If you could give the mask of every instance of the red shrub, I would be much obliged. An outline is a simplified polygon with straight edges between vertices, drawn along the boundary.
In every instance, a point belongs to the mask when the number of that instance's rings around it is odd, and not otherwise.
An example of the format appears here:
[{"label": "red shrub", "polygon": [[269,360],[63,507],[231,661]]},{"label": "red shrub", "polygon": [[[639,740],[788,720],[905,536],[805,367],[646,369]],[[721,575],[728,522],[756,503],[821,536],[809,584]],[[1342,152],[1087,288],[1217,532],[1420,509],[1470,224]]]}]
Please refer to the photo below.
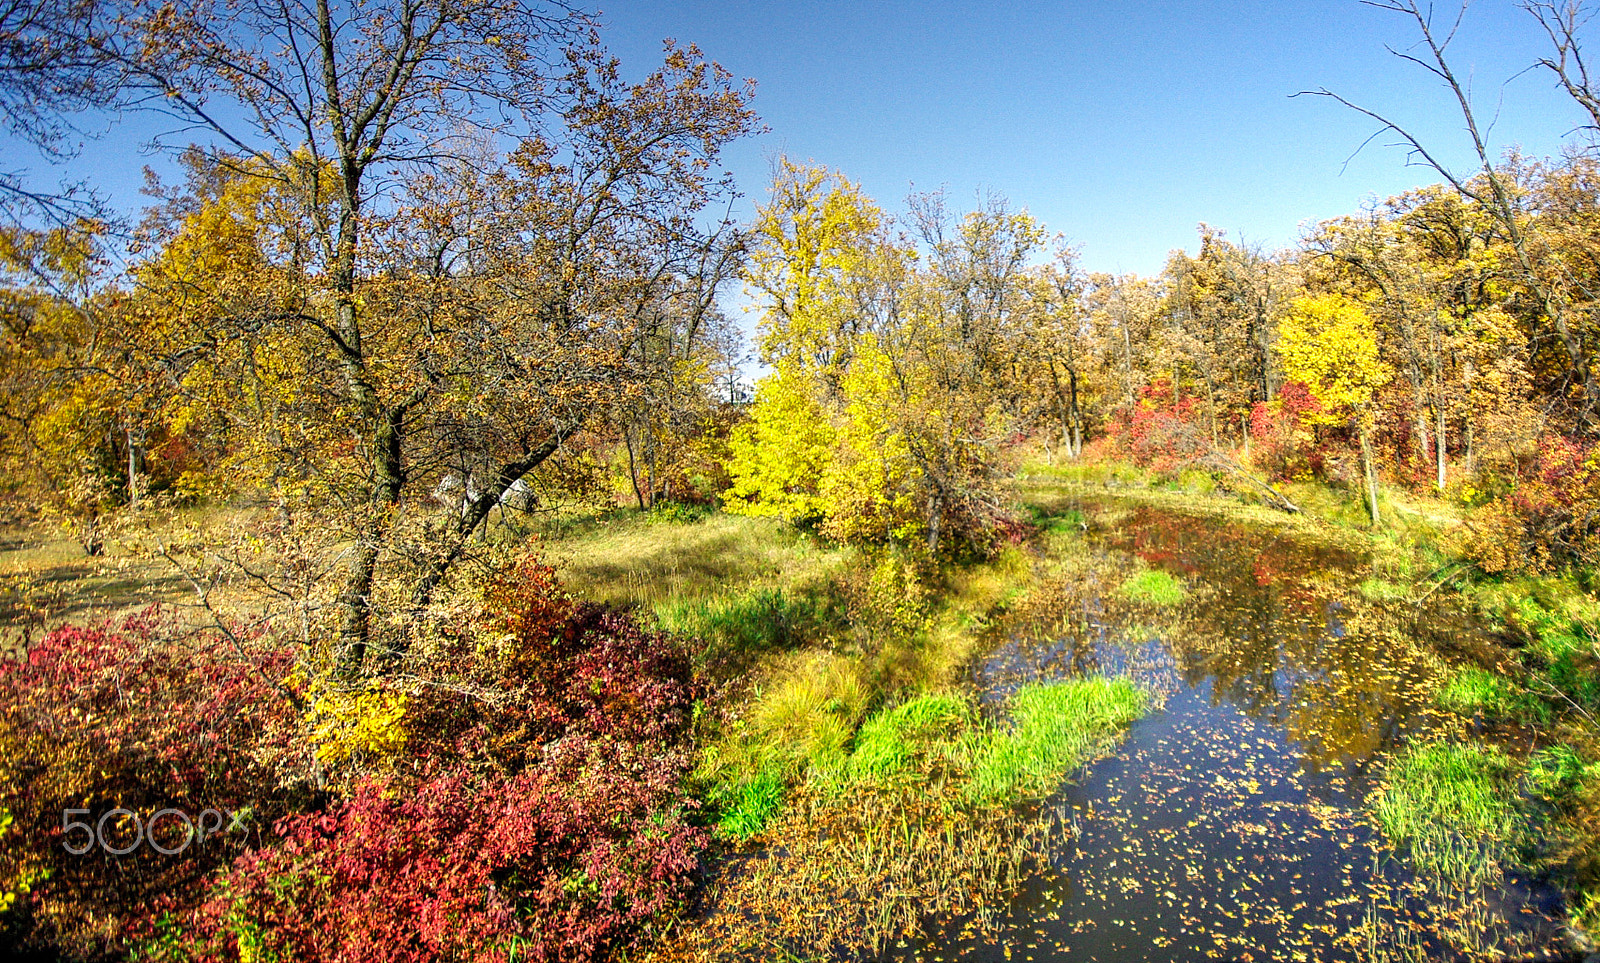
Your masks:
[{"label": "red shrub", "polygon": [[[80,856],[68,852],[62,843],[83,844],[82,829],[66,840],[63,830],[66,809],[88,809],[72,819],[96,825],[103,814],[120,807],[145,818],[171,807],[197,820],[203,810],[253,813],[256,827],[303,804],[303,787],[293,776],[300,757],[292,749],[296,714],[282,685],[293,663],[287,651],[246,639],[247,654],[213,635],[181,638],[152,610],[115,627],[63,627],[50,633],[21,659],[0,663],[0,805],[16,822],[0,840],[0,891],[26,884],[27,892],[0,924],[0,949],[47,946],[83,958],[117,955],[123,931],[144,914],[157,895],[196,896],[203,893],[206,874],[249,844],[246,834],[219,835],[188,846],[180,856],[163,855],[145,844],[120,857],[95,847]],[[180,819],[169,816],[160,823],[161,844],[173,849],[188,836]],[[118,830],[116,849],[133,835],[125,828]]]},{"label": "red shrub", "polygon": [[1302,382],[1291,382],[1281,387],[1277,399],[1271,402],[1257,403],[1251,411],[1250,432],[1252,446],[1251,461],[1274,481],[1319,475],[1325,460],[1325,453],[1317,442],[1310,423],[1324,409]]},{"label": "red shrub", "polygon": [[1462,546],[1467,555],[1486,572],[1539,572],[1576,563],[1590,565],[1600,563],[1600,469],[1593,446],[1578,439],[1549,434],[1541,438],[1531,465],[1510,491],[1476,509],[1468,521],[1469,532]]},{"label": "red shrub", "polygon": [[[0,953],[32,948],[77,958],[116,958],[136,946],[151,959],[336,961],[591,960],[634,942],[650,920],[685,894],[707,836],[686,821],[692,691],[689,659],[670,637],[642,630],[630,617],[573,601],[560,592],[550,568],[530,562],[509,569],[489,585],[484,617],[414,654],[403,675],[424,680],[406,691],[404,756],[379,777],[351,777],[344,797],[329,801],[306,788],[311,747],[298,695],[288,689],[293,655],[255,640],[179,639],[150,616],[113,629],[61,628],[19,660],[0,665],[0,803],[18,824],[0,838],[0,893],[27,881],[29,890],[0,924]],[[248,812],[272,833],[235,834],[171,857],[144,846],[125,856],[68,854],[61,846],[63,810],[89,808],[88,822],[119,806],[145,816],[163,808]],[[163,827],[163,844],[174,846],[183,827],[175,818]]]},{"label": "red shrub", "polygon": [[1120,449],[1138,465],[1162,474],[1175,473],[1208,453],[1211,448],[1209,436],[1199,425],[1200,401],[1192,395],[1174,398],[1171,381],[1162,379],[1140,389],[1140,401],[1130,409],[1125,407],[1113,414],[1111,428]]},{"label": "red shrub", "polygon": [[242,857],[217,895],[196,914],[194,931],[204,939],[186,952],[204,960],[237,960],[252,950],[269,959],[365,961],[511,960],[588,961],[629,940],[639,926],[683,896],[705,836],[685,823],[681,806],[620,774],[596,768],[566,770],[560,765],[529,770],[512,777],[476,777],[458,769],[405,788],[373,781],[360,785],[353,797],[325,813],[290,818],[279,825],[284,844]]},{"label": "red shrub", "polygon": [[671,638],[642,630],[631,617],[574,602],[559,591],[550,568],[527,561],[490,582],[482,624],[461,631],[413,668],[432,682],[413,690],[405,719],[409,757],[392,776],[359,780],[346,798],[326,810],[279,820],[281,844],[243,855],[197,911],[170,906],[187,943],[150,931],[167,959],[340,961],[508,960],[591,960],[634,942],[646,923],[685,894],[707,836],[684,818],[692,802],[682,788],[692,757],[689,735],[693,699],[687,655]]}]

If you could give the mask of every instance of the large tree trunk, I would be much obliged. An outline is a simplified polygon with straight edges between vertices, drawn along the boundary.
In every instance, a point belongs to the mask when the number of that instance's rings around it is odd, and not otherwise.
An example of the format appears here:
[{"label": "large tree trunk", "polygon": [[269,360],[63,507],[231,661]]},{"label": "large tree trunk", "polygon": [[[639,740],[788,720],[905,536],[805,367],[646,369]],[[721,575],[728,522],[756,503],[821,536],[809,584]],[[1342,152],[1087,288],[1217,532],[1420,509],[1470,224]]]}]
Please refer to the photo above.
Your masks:
[{"label": "large tree trunk", "polygon": [[[370,641],[371,596],[381,544],[392,530],[404,482],[402,459],[402,426],[406,409],[398,407],[384,412],[375,411],[371,458],[374,478],[365,522],[370,529],[362,535],[347,567],[346,583],[338,601],[341,611],[340,644],[348,672],[356,672],[365,659]],[[360,380],[362,391],[353,393],[377,409],[376,393],[363,376]]]},{"label": "large tree trunk", "polygon": [[1069,457],[1075,457],[1073,430],[1073,417],[1072,402],[1068,401],[1062,389],[1055,359],[1052,355],[1048,359],[1053,391],[1053,408],[1056,413],[1060,428],[1062,445]]}]

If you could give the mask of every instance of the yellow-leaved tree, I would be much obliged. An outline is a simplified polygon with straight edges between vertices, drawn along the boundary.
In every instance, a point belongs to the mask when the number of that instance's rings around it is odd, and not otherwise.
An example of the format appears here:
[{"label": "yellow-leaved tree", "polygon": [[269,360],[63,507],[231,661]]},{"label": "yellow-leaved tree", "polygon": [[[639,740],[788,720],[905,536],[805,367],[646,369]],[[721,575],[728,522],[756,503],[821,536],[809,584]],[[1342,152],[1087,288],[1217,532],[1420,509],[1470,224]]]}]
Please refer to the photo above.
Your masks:
[{"label": "yellow-leaved tree", "polygon": [[777,517],[796,523],[818,522],[826,514],[822,498],[822,478],[831,464],[837,434],[828,411],[823,408],[813,374],[796,359],[782,359],[775,372],[759,381],[751,419],[735,428],[730,435],[730,474],[734,482],[725,495],[727,510],[736,514]]},{"label": "yellow-leaved tree", "polygon": [[735,430],[730,440],[728,511],[818,524],[837,538],[883,540],[906,538],[920,525],[906,486],[916,484],[903,440],[898,441],[891,423],[899,406],[891,368],[874,334],[892,326],[912,254],[889,237],[886,215],[842,175],[782,160],[768,203],[759,210],[746,276],[751,289],[766,302],[760,331],[762,358],[776,370],[760,381],[749,421]]},{"label": "yellow-leaved tree", "polygon": [[912,198],[914,219],[928,254],[923,268],[914,243],[891,230],[888,217],[842,175],[784,161],[754,231],[747,281],[764,303],[762,359],[778,370],[761,384],[749,424],[737,431],[730,464],[729,511],[814,520],[828,535],[847,540],[925,544],[928,558],[939,554],[942,543],[956,550],[990,547],[1011,521],[997,486],[999,441],[1007,435],[1019,345],[1031,336],[1025,325],[1025,264],[1043,239],[1043,229],[1024,212],[1012,212],[998,199],[954,222],[938,196]]},{"label": "yellow-leaved tree", "polygon": [[1375,395],[1392,377],[1393,369],[1380,358],[1374,321],[1361,303],[1338,293],[1295,298],[1287,315],[1280,321],[1276,345],[1286,380],[1303,382],[1322,407],[1322,413],[1310,417],[1314,424],[1351,426],[1359,442],[1364,494],[1373,527],[1379,524],[1378,488],[1372,438],[1375,421]]}]

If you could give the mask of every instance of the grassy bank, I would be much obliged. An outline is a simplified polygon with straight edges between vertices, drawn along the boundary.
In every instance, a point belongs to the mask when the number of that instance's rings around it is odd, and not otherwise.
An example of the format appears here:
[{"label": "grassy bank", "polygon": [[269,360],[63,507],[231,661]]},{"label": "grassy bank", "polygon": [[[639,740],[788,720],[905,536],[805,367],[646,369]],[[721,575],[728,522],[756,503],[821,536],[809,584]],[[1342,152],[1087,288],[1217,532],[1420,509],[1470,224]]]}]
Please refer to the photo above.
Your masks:
[{"label": "grassy bank", "polygon": [[[1146,696],[1126,680],[1088,679],[1023,687],[995,719],[976,711],[964,669],[994,642],[993,627],[1047,629],[1067,607],[1067,591],[1092,569],[1079,525],[1049,518],[1035,545],[1008,548],[986,562],[932,569],[901,553],[834,546],[770,521],[717,514],[656,516],[629,512],[550,532],[541,544],[575,594],[640,607],[662,627],[697,639],[698,663],[712,693],[700,720],[701,759],[694,778],[720,845],[718,880],[695,917],[662,952],[664,958],[713,959],[751,949],[803,958],[843,951],[875,953],[929,914],[969,914],[998,901],[1030,872],[1061,828],[1056,817],[1021,805],[1048,795],[1071,771],[1110,748],[1127,722],[1144,712]],[[1152,604],[1172,604],[1184,591],[1170,576],[1129,568],[1125,594]]]},{"label": "grassy bank", "polygon": [[696,655],[708,681],[722,689],[704,717],[701,778],[706,796],[721,806],[726,822],[719,830],[726,836],[750,837],[780,808],[779,800],[814,771],[835,764],[846,752],[858,728],[876,709],[911,695],[949,688],[983,644],[986,630],[1035,580],[1032,558],[1018,547],[985,562],[933,571],[902,554],[830,545],[778,522],[712,513],[687,517],[628,513],[608,517],[549,536],[542,544],[574,594],[643,610],[661,627],[698,640]]},{"label": "grassy bank", "polygon": [[1064,828],[1057,813],[1018,807],[1046,796],[1071,772],[1111,747],[1126,724],[1144,712],[1147,697],[1125,679],[1096,678],[1029,685],[1013,694],[1004,721],[987,721],[957,692],[918,695],[872,714],[843,749],[817,764],[794,790],[791,804],[765,826],[765,842],[711,895],[708,914],[668,949],[669,958],[714,959],[748,950],[806,960],[844,953],[880,955],[894,939],[913,933],[929,914],[982,916],[1038,869]]}]

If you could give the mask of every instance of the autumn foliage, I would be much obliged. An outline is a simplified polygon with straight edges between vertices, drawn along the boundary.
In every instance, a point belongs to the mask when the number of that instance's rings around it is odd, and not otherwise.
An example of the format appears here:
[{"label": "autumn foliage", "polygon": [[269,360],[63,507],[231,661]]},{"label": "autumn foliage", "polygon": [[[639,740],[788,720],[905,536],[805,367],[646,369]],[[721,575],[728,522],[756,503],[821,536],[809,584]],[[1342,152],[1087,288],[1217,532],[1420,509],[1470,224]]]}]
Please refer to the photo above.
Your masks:
[{"label": "autumn foliage", "polygon": [[1138,404],[1113,412],[1110,433],[1116,440],[1119,452],[1137,464],[1163,474],[1174,472],[1190,464],[1211,449],[1198,413],[1199,399],[1191,395],[1174,397],[1174,384],[1164,379],[1140,388]]},{"label": "autumn foliage", "polygon": [[[117,954],[122,936],[160,898],[191,899],[206,889],[208,872],[259,839],[262,827],[311,801],[309,792],[290,775],[303,767],[295,738],[295,712],[283,683],[294,662],[290,652],[254,639],[242,653],[220,636],[177,637],[158,612],[153,610],[115,626],[58,628],[31,649],[23,660],[0,663],[0,808],[15,820],[0,840],[0,889],[17,895],[2,932],[25,944],[44,944],[86,959]],[[66,852],[64,841],[80,847],[84,838],[62,833],[65,809],[88,809],[90,823],[119,806],[147,818],[160,809],[175,808],[195,818],[206,808],[248,814],[241,832],[214,835],[170,858],[142,845],[126,856],[112,856],[96,848],[81,856]],[[164,846],[176,848],[184,838],[183,823],[169,819],[159,824]],[[132,829],[110,821],[103,828],[119,849]]]},{"label": "autumn foliage", "polygon": [[[407,694],[394,758],[339,758],[322,772],[299,703],[310,686],[288,652],[247,639],[256,657],[244,660],[225,638],[187,645],[152,618],[100,629],[61,628],[20,661],[0,667],[0,721],[8,774],[0,804],[27,823],[0,838],[0,883],[18,896],[4,917],[10,945],[110,958],[136,947],[149,958],[172,960],[590,960],[630,944],[689,890],[707,836],[690,822],[692,804],[680,786],[691,762],[689,728],[692,694],[688,658],[672,639],[642,630],[630,617],[568,600],[545,565],[525,561],[493,578],[482,612],[446,629],[435,649],[417,655],[412,668],[430,681]],[[202,857],[160,855],[143,847],[127,857],[71,856],[60,845],[62,808],[110,809],[118,805],[145,814],[166,806],[248,813],[248,831],[210,842]]]},{"label": "autumn foliage", "polygon": [[1545,436],[1514,487],[1473,510],[1467,520],[1462,549],[1484,571],[1493,574],[1539,573],[1570,565],[1592,565],[1600,560],[1600,466],[1594,446],[1571,438],[1553,435]]}]

